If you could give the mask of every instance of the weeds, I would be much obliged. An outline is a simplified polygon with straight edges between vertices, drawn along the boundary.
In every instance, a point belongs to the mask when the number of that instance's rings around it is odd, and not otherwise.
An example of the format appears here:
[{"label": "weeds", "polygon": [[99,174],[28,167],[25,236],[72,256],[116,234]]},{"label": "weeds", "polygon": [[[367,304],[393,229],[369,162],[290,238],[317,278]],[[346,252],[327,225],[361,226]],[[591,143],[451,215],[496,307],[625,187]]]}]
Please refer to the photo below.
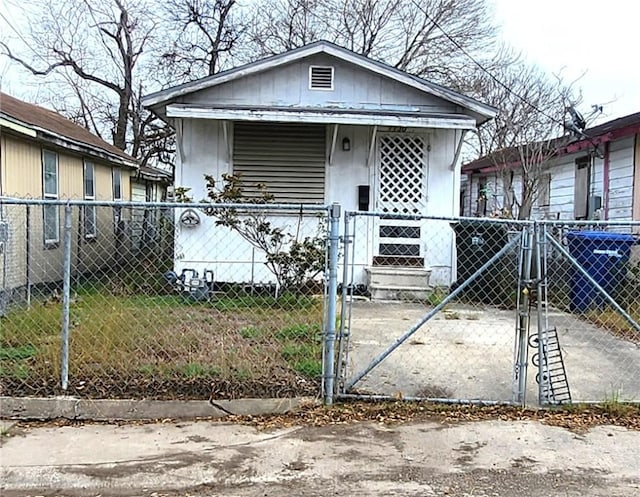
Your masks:
[{"label": "weeds", "polygon": [[[145,391],[145,396],[153,397],[156,392],[147,391],[148,385],[180,385],[181,392],[193,386],[199,392],[207,389],[211,381],[228,382],[252,381],[261,384],[289,382],[295,385],[295,378],[302,375],[319,379],[318,369],[321,357],[322,300],[315,297],[283,295],[279,298],[261,295],[223,296],[210,302],[193,302],[176,295],[154,296],[111,294],[102,286],[91,287],[86,284],[79,289],[70,310],[70,380],[101,389],[108,396],[110,392]],[[28,309],[14,309],[3,318],[0,339],[0,371],[6,394],[56,394],[59,389],[61,345],[60,332],[61,306],[59,302],[35,303]],[[282,312],[283,308],[297,312]]]}]

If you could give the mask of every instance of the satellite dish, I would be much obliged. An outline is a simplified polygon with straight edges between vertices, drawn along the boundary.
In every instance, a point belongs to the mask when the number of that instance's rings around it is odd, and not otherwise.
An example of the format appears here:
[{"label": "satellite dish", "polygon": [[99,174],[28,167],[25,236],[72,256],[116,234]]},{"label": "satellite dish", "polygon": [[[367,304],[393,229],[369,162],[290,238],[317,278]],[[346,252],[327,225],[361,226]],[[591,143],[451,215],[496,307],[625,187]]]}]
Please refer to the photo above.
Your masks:
[{"label": "satellite dish", "polygon": [[572,106],[565,109],[570,116],[570,121],[565,122],[565,126],[572,131],[581,133],[586,127],[586,121],[582,115]]}]

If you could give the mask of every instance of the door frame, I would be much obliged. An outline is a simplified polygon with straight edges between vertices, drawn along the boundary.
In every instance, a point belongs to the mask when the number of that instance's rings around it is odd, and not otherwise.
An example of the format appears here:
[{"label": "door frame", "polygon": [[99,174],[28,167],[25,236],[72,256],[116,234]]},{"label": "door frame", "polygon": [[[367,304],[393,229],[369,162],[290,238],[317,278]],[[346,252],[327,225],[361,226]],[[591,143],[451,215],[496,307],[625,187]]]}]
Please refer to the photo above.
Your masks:
[{"label": "door frame", "polygon": [[[429,166],[430,140],[430,134],[423,129],[410,129],[406,130],[382,130],[377,133],[374,167],[372,173],[372,196],[374,211],[381,215],[374,218],[372,234],[370,238],[370,248],[372,256],[372,263],[374,258],[380,256],[380,245],[385,240],[394,241],[400,243],[415,244],[416,238],[384,238],[380,236],[380,231],[383,213],[380,200],[381,188],[381,163],[382,159],[381,146],[383,140],[388,137],[420,137],[423,141],[423,159],[422,170],[423,174],[422,195],[423,205],[418,205],[419,214],[425,215],[428,202]],[[424,266],[424,260],[426,255],[424,221],[400,220],[392,220],[390,225],[399,226],[418,227],[420,231],[419,242],[419,257],[423,261],[421,267]]]}]

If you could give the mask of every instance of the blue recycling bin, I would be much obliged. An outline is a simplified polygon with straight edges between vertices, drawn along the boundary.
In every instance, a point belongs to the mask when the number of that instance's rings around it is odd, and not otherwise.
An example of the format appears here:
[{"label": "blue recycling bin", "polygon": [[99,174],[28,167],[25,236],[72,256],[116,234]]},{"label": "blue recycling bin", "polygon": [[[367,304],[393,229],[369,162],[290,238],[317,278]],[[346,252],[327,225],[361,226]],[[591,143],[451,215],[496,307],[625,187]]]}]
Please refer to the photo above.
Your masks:
[{"label": "blue recycling bin", "polygon": [[[636,242],[634,237],[627,234],[613,233],[601,231],[576,231],[567,233],[567,239],[569,252],[594,280],[610,295],[624,282],[627,263],[630,257],[631,248]],[[572,267],[570,294],[570,309],[574,312],[584,312],[594,309],[601,308],[605,300],[601,293],[576,268]]]}]

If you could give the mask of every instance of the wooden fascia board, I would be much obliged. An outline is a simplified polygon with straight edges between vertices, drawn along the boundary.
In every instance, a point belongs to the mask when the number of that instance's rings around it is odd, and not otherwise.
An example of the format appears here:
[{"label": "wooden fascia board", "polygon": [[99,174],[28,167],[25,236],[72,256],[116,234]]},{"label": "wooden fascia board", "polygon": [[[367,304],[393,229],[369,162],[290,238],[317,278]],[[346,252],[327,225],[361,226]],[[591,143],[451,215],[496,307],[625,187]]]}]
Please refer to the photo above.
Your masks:
[{"label": "wooden fascia board", "polygon": [[592,138],[588,140],[587,139],[576,142],[566,146],[562,150],[565,154],[569,154],[581,151],[593,147],[593,146],[602,144],[619,139],[625,138],[636,135],[640,130],[640,124],[629,126],[615,130],[609,132]]},{"label": "wooden fascia board", "polygon": [[[5,121],[6,120],[0,117],[0,127],[3,127],[24,139],[27,138],[39,142],[56,146],[61,149],[68,150],[77,154],[86,155],[103,160],[108,162],[117,164],[118,167],[127,167],[133,169],[137,169],[139,165],[135,162],[129,161],[124,158],[93,145],[85,143],[37,126],[32,126],[24,124],[13,119]],[[13,126],[8,125],[13,123]],[[17,129],[19,127],[24,129]]]},{"label": "wooden fascia board", "polygon": [[476,128],[474,118],[459,116],[445,117],[429,117],[399,116],[376,114],[355,114],[339,112],[315,112],[311,111],[279,110],[220,109],[175,105],[169,105],[167,109],[167,116],[177,118],[207,119],[241,121],[290,122],[329,124],[374,125],[381,126],[454,129],[472,130]]},{"label": "wooden fascia board", "polygon": [[97,147],[80,142],[46,131],[47,136],[38,135],[38,140],[54,145],[62,149],[69,150],[75,153],[101,159],[121,167],[125,167],[133,169],[138,169],[138,165],[134,162],[129,161],[114,154],[112,154]]},{"label": "wooden fascia board", "polygon": [[37,136],[37,132],[32,128],[26,125],[17,122],[11,119],[0,117],[0,130],[7,130],[7,129],[19,134],[34,138]]},{"label": "wooden fascia board", "polygon": [[317,47],[310,47],[307,49],[279,55],[275,61],[270,58],[250,64],[243,68],[233,69],[208,78],[178,86],[172,89],[165,90],[143,97],[142,101],[143,107],[150,107],[176,98],[191,93],[199,91],[223,84],[240,78],[248,76],[267,70],[272,69],[321,52]]},{"label": "wooden fascia board", "polygon": [[485,174],[495,172],[501,170],[509,170],[517,168],[521,165],[520,161],[515,161],[502,164],[496,164],[478,168],[474,168],[470,170],[462,170],[463,174],[473,175],[474,174]]}]

